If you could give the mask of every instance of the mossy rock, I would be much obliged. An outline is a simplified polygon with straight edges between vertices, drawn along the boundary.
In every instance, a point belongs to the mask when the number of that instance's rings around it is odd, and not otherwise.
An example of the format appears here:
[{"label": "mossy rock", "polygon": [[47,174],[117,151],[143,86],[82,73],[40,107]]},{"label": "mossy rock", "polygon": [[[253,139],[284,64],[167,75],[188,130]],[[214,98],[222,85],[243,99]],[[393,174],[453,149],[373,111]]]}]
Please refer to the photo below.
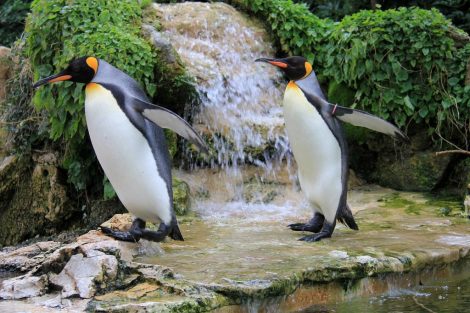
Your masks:
[{"label": "mossy rock", "polygon": [[410,156],[402,158],[388,154],[379,155],[375,171],[372,176],[374,180],[381,185],[399,190],[416,191],[431,191],[442,176],[447,168],[450,158],[448,157],[436,157],[434,152],[429,151],[427,152],[418,152]]},{"label": "mossy rock", "polygon": [[170,156],[172,160],[175,158],[176,154],[178,151],[178,136],[173,131],[166,129],[164,131]]},{"label": "mossy rock", "polygon": [[191,203],[190,194],[190,189],[188,184],[184,181],[177,178],[173,177],[173,206],[174,210],[177,215],[185,215],[189,212]]},{"label": "mossy rock", "polygon": [[11,156],[7,157],[0,166],[0,219],[2,223],[0,230],[0,246],[11,245],[38,235],[50,235],[66,228],[70,223],[70,219],[76,210],[70,203],[66,190],[66,184],[62,179],[63,175],[57,165],[57,160],[53,154],[49,153],[34,158]]}]

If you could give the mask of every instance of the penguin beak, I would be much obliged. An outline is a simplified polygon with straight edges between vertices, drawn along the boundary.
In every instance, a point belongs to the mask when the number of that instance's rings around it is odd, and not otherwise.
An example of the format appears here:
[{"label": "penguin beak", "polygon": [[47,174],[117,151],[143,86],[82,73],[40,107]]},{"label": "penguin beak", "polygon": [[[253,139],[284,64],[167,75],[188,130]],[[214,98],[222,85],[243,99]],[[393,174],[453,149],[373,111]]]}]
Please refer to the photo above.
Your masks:
[{"label": "penguin beak", "polygon": [[284,69],[288,67],[288,65],[284,62],[281,61],[277,59],[261,58],[259,58],[254,61],[256,62],[265,62],[270,64]]},{"label": "penguin beak", "polygon": [[65,72],[61,72],[61,73],[53,75],[50,76],[40,80],[33,84],[33,88],[35,89],[41,86],[46,84],[51,83],[69,80],[73,77],[72,76],[64,73]]}]

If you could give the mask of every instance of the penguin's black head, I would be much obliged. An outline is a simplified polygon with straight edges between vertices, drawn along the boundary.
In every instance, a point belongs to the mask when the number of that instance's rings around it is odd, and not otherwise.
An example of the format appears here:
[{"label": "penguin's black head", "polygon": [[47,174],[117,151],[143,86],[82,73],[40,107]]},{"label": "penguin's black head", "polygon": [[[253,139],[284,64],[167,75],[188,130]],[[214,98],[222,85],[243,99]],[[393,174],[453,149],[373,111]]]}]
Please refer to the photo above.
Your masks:
[{"label": "penguin's black head", "polygon": [[304,57],[298,56],[294,56],[290,57],[277,59],[261,58],[255,60],[255,62],[266,62],[278,67],[285,73],[290,80],[298,80],[303,78],[309,75],[312,71],[312,67],[310,63]]},{"label": "penguin's black head", "polygon": [[83,57],[75,59],[71,61],[66,69],[59,73],[45,78],[38,81],[33,85],[33,88],[37,88],[42,85],[62,81],[70,81],[82,83],[88,83],[92,80],[95,75],[98,68],[98,59],[94,57]]}]

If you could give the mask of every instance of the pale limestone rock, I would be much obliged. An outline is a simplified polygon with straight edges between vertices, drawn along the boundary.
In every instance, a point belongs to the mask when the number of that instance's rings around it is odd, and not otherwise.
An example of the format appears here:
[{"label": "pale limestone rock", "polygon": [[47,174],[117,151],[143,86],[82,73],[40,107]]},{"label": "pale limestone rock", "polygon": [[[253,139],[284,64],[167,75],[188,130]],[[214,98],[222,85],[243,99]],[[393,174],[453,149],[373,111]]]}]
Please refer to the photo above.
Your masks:
[{"label": "pale limestone rock", "polygon": [[103,286],[105,286],[108,281],[112,281],[116,278],[118,269],[118,261],[115,256],[109,255],[99,255],[91,257],[86,257],[82,254],[74,254],[59,275],[51,275],[51,282],[62,287],[62,297],[69,297],[77,295],[83,298],[90,298],[94,296],[97,290]]},{"label": "pale limestone rock", "polygon": [[51,255],[56,249],[60,247],[60,243],[52,241],[47,241],[45,242],[40,242],[24,247],[14,250],[5,250],[0,252],[0,268],[8,269],[13,270],[18,270],[23,272],[29,270],[45,261],[49,255]]},{"label": "pale limestone rock", "polygon": [[106,227],[123,231],[128,231],[131,225],[133,220],[131,215],[127,213],[123,214],[116,214],[111,218],[102,224],[102,226]]},{"label": "pale limestone rock", "polygon": [[0,299],[19,299],[33,297],[43,295],[46,291],[48,283],[47,275],[33,276],[27,274],[25,275],[5,280],[1,283],[0,288]]}]

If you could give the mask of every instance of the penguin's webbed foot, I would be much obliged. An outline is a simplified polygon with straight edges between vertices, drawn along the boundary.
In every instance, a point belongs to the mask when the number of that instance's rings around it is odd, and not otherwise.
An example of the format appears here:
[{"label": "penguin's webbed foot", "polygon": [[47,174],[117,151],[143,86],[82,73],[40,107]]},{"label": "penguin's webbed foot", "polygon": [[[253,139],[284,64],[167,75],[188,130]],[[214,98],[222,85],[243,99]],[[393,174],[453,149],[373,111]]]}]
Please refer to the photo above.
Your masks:
[{"label": "penguin's webbed foot", "polygon": [[306,231],[313,232],[315,233],[320,231],[321,229],[321,225],[318,227],[309,223],[292,223],[294,224],[289,224],[287,227],[294,231]]},{"label": "penguin's webbed foot", "polygon": [[171,228],[163,223],[161,223],[158,230],[156,231],[145,229],[146,222],[139,218],[136,218],[133,222],[129,232],[112,230],[111,228],[100,226],[102,232],[105,234],[118,240],[130,242],[138,242],[142,238],[151,241],[159,242],[163,241],[170,232]]},{"label": "penguin's webbed foot", "polygon": [[160,242],[164,240],[169,233],[171,229],[168,226],[163,223],[161,223],[157,231],[153,231],[146,229],[141,229],[141,238],[151,241]]},{"label": "penguin's webbed foot", "polygon": [[289,224],[287,227],[294,231],[307,231],[317,233],[322,229],[324,222],[325,219],[323,215],[319,213],[315,213],[314,217],[307,223],[299,223]]},{"label": "penguin's webbed foot", "polygon": [[142,219],[136,218],[133,222],[129,231],[128,232],[124,231],[117,231],[107,227],[100,226],[101,231],[108,236],[109,236],[118,240],[130,242],[137,242],[143,237],[143,233],[145,230],[145,223]]},{"label": "penguin's webbed foot", "polygon": [[320,232],[321,233],[305,236],[299,239],[299,241],[314,242],[319,241],[324,238],[330,238],[331,236],[331,234],[328,234]]},{"label": "penguin's webbed foot", "polygon": [[335,227],[336,223],[337,222],[332,223],[332,224],[326,221],[325,222],[320,232],[316,234],[306,236],[299,239],[299,241],[314,242],[319,241],[325,238],[329,238],[331,237]]},{"label": "penguin's webbed foot", "polygon": [[112,230],[111,228],[100,226],[100,230],[106,235],[118,240],[129,242],[137,242],[140,240],[140,236],[135,236],[129,232]]}]

